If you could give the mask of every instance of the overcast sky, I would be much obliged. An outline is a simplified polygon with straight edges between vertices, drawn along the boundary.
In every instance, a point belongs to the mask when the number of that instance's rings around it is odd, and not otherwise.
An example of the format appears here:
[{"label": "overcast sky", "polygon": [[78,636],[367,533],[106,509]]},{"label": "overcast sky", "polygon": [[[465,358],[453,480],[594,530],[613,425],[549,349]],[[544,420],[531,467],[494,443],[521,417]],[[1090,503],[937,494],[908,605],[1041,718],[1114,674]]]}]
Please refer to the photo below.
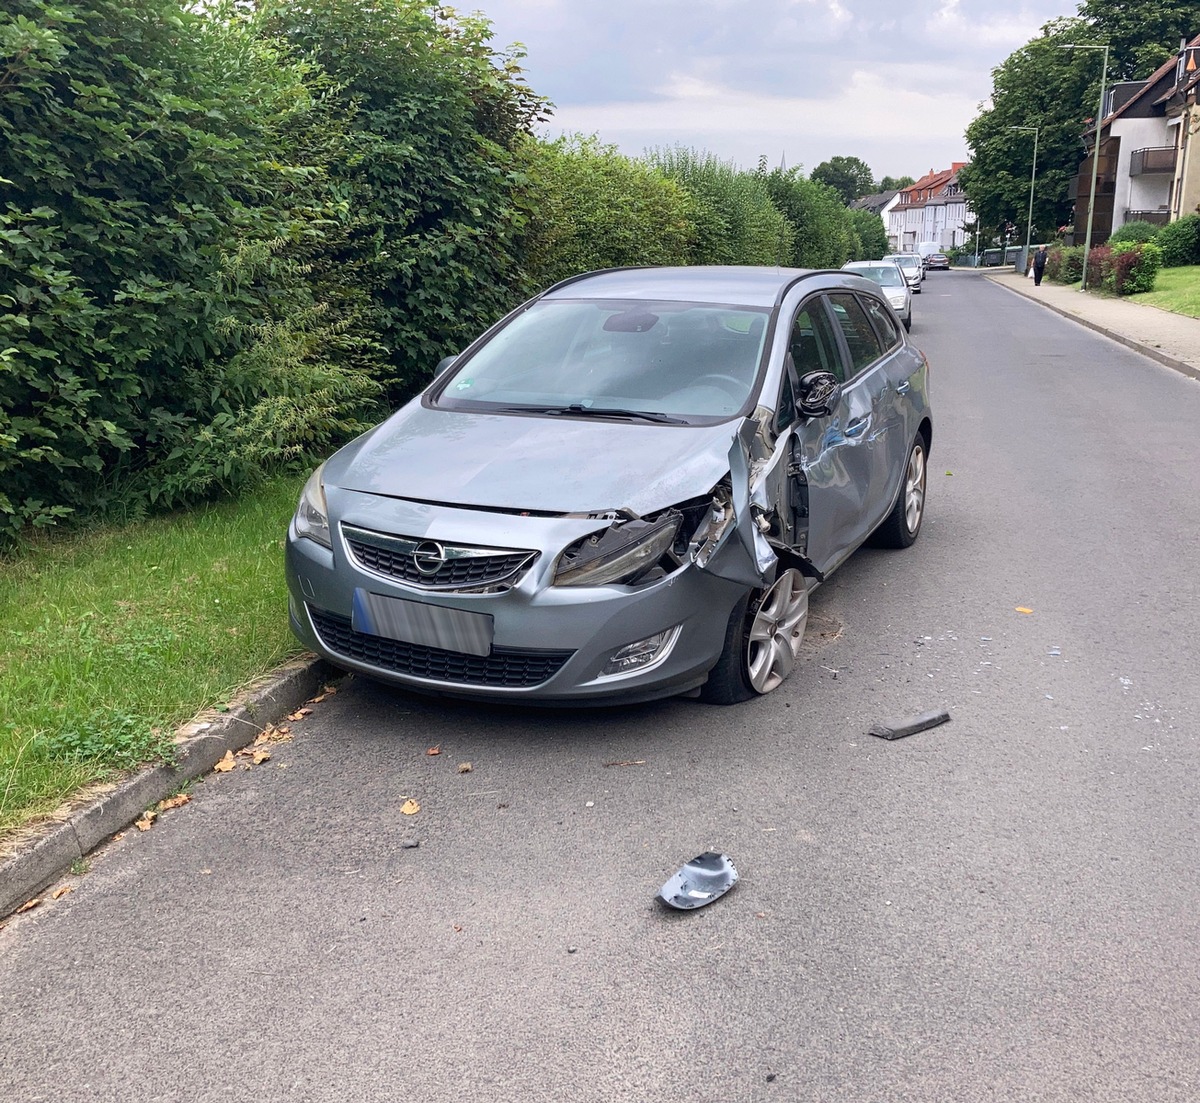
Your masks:
[{"label": "overcast sky", "polygon": [[459,10],[480,9],[493,22],[496,44],[525,43],[528,83],[557,106],[545,133],[591,132],[633,156],[652,146],[684,145],[707,150],[749,168],[765,153],[770,164],[803,165],[806,172],[833,155],[858,156],[869,164],[876,177],[920,174],[968,158],[964,130],[991,92],[991,70],[1053,18],[1076,15],[1077,0],[474,0],[465,0]]}]

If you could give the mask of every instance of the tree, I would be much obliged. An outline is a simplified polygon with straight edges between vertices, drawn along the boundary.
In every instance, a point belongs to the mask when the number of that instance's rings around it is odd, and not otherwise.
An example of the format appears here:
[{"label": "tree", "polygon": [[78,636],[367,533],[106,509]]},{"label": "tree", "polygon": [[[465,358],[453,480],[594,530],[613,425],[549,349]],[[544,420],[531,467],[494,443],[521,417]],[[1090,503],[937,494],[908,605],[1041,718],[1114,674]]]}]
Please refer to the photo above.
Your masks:
[{"label": "tree", "polygon": [[1166,60],[1176,54],[1181,38],[1191,39],[1200,29],[1196,0],[1085,0],[1078,7],[1079,15],[1091,25],[1092,34],[1087,41],[1110,44],[1110,79],[1145,79]]},{"label": "tree", "polygon": [[881,259],[888,251],[889,246],[886,228],[880,216],[867,210],[852,209],[847,212],[860,246],[857,255],[852,259],[867,260]]},{"label": "tree", "polygon": [[881,192],[901,190],[915,183],[915,178],[908,176],[890,177],[892,176],[884,176],[878,183],[878,190]]},{"label": "tree", "polygon": [[1070,219],[1069,181],[1076,176],[1083,151],[1081,136],[1091,121],[1099,91],[1099,65],[1094,51],[1072,51],[1059,48],[1068,43],[1089,41],[1090,31],[1084,20],[1070,18],[1051,21],[1042,28],[1042,34],[1013,53],[993,71],[992,106],[982,112],[968,125],[966,136],[972,159],[958,176],[986,238],[1009,223],[1017,226],[1017,237],[1023,237],[1028,210],[1033,134],[1011,127],[1037,127],[1039,132],[1033,216],[1034,235],[1045,236]]},{"label": "tree", "polygon": [[871,193],[874,188],[874,176],[869,166],[858,157],[836,156],[815,167],[809,176],[811,180],[829,186],[840,195],[844,204],[848,205],[856,199]]}]

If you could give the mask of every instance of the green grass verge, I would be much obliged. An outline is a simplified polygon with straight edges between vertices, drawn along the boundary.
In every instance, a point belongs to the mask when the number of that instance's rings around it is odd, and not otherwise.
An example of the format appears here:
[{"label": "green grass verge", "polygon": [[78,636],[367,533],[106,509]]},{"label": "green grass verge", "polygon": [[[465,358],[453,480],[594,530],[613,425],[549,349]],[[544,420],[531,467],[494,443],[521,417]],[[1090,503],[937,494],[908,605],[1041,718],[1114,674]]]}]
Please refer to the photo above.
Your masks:
[{"label": "green grass verge", "polygon": [[300,650],[287,626],[282,540],[304,480],[290,477],[271,483],[253,496],[124,527],[96,529],[68,536],[49,535],[0,565],[0,835],[51,810],[80,787],[169,754],[172,730],[206,706],[220,704],[241,686]]},{"label": "green grass verge", "polygon": [[1156,276],[1155,290],[1130,296],[1129,301],[1155,306],[1172,312],[1194,317],[1200,317],[1200,266],[1162,268]]}]

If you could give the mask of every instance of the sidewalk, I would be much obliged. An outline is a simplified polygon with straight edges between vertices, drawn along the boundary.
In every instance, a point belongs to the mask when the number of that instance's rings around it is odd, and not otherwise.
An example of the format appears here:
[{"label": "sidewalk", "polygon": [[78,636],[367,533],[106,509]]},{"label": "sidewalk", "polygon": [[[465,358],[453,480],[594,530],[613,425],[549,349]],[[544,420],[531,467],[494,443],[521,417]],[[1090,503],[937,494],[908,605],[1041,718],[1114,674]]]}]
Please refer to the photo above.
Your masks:
[{"label": "sidewalk", "polygon": [[984,269],[981,274],[1014,292],[1039,301],[1045,306],[1161,363],[1200,381],[1200,320],[1111,296],[1081,292],[1074,288],[1043,281],[1040,287],[1035,287],[1032,279],[1018,275],[1010,268]]}]

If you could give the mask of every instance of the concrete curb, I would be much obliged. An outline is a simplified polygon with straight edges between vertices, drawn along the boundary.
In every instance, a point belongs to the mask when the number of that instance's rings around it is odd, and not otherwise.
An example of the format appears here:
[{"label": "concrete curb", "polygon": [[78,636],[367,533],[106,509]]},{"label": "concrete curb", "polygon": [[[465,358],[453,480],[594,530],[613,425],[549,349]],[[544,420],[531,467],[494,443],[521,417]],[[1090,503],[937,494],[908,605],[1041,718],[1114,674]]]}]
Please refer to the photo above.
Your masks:
[{"label": "concrete curb", "polygon": [[1200,380],[1200,368],[1171,356],[1153,347],[1083,317],[1069,310],[1049,302],[1042,298],[1024,292],[998,279],[992,279],[993,283],[1029,301],[1036,302],[1040,305],[1104,336],[1163,365],[1191,378]]},{"label": "concrete curb", "polygon": [[342,675],[319,658],[311,657],[284,665],[239,694],[228,712],[208,711],[176,732],[177,765],[148,767],[121,781],[115,788],[46,831],[0,863],[0,918],[4,917],[68,871],[71,865],[112,835],[131,824],[146,809],[168,796],[185,782],[208,772],[229,751],[237,751],[252,742],[264,727],[276,723],[319,692],[323,684]]}]

